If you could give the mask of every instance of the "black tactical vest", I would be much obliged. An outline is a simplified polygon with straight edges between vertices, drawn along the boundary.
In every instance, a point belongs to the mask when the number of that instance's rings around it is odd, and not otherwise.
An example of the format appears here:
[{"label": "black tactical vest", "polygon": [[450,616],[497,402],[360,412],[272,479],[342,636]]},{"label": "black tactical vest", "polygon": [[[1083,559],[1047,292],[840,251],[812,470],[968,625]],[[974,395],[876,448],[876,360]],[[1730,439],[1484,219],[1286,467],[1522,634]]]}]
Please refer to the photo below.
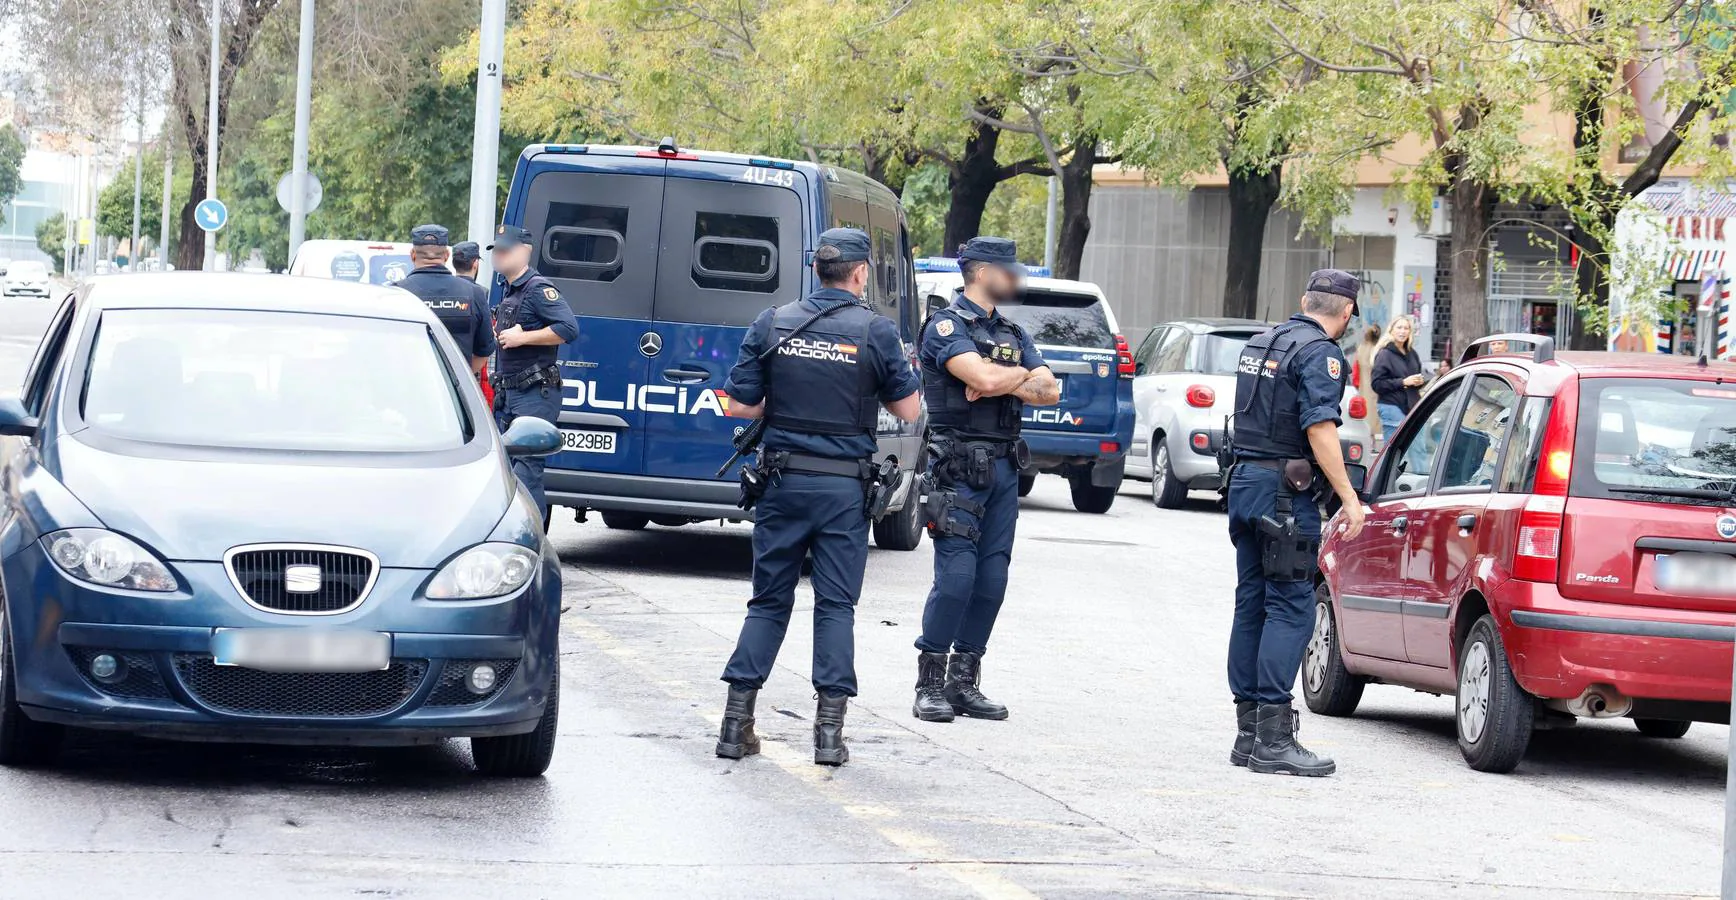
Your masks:
[{"label": "black tactical vest", "polygon": [[1322,330],[1308,322],[1290,320],[1252,338],[1241,351],[1237,368],[1233,445],[1238,457],[1273,459],[1313,458],[1313,453],[1300,426],[1298,381],[1300,376],[1293,370],[1296,360],[1304,348],[1314,343],[1332,341]]},{"label": "black tactical vest", "polygon": [[[540,313],[539,304],[545,301],[544,291],[553,289],[552,284],[532,269],[517,286],[509,283],[504,287],[502,303],[495,310],[495,330],[496,334],[517,324],[526,332],[537,330],[552,324]],[[560,346],[535,345],[500,349],[498,356],[500,374],[509,376],[554,365],[559,358]]]},{"label": "black tactical vest", "polygon": [[821,317],[797,334],[784,340],[813,314],[798,303],[788,303],[776,309],[770,343],[784,342],[764,361],[768,386],[765,415],[769,426],[794,432],[822,435],[847,436],[875,432],[878,420],[877,384],[874,351],[869,341],[869,327],[876,314],[867,308],[855,303]]},{"label": "black tactical vest", "polygon": [[473,305],[477,301],[473,283],[447,272],[442,268],[417,269],[395,284],[421,299],[453,336],[462,353],[468,356],[475,345],[476,320]]},{"label": "black tactical vest", "polygon": [[[963,437],[991,440],[1014,440],[1020,433],[1023,402],[1013,395],[980,398],[973,403],[966,398],[966,384],[947,371],[942,360],[931,361],[925,357],[922,361],[923,388],[931,427]],[[930,319],[949,318],[975,342],[980,353],[992,363],[1008,366],[1022,365],[1023,332],[1017,325],[1004,317],[984,318],[967,309],[955,305],[935,312]]]}]

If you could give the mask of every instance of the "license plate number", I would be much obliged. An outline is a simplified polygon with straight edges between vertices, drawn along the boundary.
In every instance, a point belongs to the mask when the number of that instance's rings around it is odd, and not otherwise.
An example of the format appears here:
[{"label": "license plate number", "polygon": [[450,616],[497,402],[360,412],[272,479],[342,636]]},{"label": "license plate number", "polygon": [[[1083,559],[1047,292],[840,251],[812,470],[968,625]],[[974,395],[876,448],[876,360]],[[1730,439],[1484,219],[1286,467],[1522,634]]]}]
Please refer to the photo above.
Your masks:
[{"label": "license plate number", "polygon": [[1736,557],[1719,554],[1686,552],[1661,555],[1656,558],[1656,582],[1661,589],[1675,593],[1710,595],[1736,595]]},{"label": "license plate number", "polygon": [[387,633],[321,629],[283,628],[243,628],[239,629],[217,629],[212,638],[212,653],[214,664],[277,672],[319,673],[381,671],[390,667],[391,639]]},{"label": "license plate number", "polygon": [[615,452],[617,432],[589,430],[570,430],[562,429],[563,450],[571,452],[604,453],[611,454]]}]

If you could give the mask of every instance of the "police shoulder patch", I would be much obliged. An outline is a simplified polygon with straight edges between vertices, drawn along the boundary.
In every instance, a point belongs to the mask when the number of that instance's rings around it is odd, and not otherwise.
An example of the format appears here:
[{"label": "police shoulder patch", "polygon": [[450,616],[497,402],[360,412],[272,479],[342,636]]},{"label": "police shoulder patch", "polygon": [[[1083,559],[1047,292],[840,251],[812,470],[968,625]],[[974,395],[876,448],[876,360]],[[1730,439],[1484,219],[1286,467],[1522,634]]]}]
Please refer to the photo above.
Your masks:
[{"label": "police shoulder patch", "polygon": [[1340,379],[1342,372],[1342,365],[1340,359],[1335,356],[1329,356],[1326,361],[1328,373],[1331,378],[1335,380]]},{"label": "police shoulder patch", "polygon": [[544,298],[551,301],[561,300],[560,295],[556,288],[549,286],[544,286],[543,291]]},{"label": "police shoulder patch", "polygon": [[954,332],[955,326],[952,320],[948,317],[941,317],[937,319],[935,327],[938,334],[943,337],[951,336]]}]

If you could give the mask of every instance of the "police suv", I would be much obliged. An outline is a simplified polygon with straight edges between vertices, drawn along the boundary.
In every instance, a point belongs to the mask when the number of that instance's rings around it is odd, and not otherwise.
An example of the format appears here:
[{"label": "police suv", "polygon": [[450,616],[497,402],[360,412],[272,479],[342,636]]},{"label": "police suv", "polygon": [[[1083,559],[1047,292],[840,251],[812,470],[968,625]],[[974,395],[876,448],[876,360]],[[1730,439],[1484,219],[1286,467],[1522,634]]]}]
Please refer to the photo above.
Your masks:
[{"label": "police suv", "polygon": [[[729,398],[721,391],[748,325],[766,308],[797,300],[818,286],[810,261],[820,232],[836,225],[863,229],[873,241],[872,276],[864,298],[898,325],[907,347],[913,346],[920,320],[905,217],[898,199],[888,188],[858,173],[812,163],[683,149],[666,139],[658,148],[537,144],[521,152],[509,191],[503,221],[527,227],[536,238],[531,264],[558,287],[579,319],[579,338],[562,347],[563,408],[558,421],[566,449],[548,458],[545,484],[550,504],[600,512],[606,526],[623,530],[717,519],[752,519],[736,505],[739,489],[735,471],[718,472],[733,452],[731,437],[748,423],[726,417]],[[878,547],[914,550],[923,532],[914,491],[892,499],[892,511],[872,529]],[[878,424],[879,458],[893,456],[906,471],[920,463],[922,423],[904,424],[882,410]],[[496,282],[490,302],[498,304],[502,287]]]},{"label": "police suv", "polygon": [[[1028,275],[1022,303],[999,306],[999,312],[1025,330],[1036,344],[1061,386],[1061,401],[1053,407],[1026,407],[1021,433],[1030,451],[1031,465],[1021,474],[1020,496],[1029,493],[1039,472],[1059,474],[1069,479],[1074,507],[1083,512],[1104,513],[1112,506],[1121,482],[1134,424],[1132,381],[1134,370],[1130,349],[1100,288],[1092,283],[1050,278],[1048,268],[1026,266]],[[919,292],[929,310],[945,307],[962,282],[956,259],[926,258],[916,261]]]}]

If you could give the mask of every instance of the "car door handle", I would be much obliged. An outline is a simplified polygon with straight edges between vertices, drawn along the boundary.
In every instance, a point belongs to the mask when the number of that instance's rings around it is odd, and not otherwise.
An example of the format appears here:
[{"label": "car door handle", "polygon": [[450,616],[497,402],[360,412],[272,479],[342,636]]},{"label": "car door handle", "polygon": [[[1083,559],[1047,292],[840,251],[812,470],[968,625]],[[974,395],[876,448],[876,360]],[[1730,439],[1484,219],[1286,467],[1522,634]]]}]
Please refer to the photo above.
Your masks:
[{"label": "car door handle", "polygon": [[1408,528],[1408,517],[1401,516],[1394,519],[1391,524],[1391,533],[1396,536],[1405,534]]},{"label": "car door handle", "polygon": [[1159,384],[1154,387],[1155,390],[1161,392],[1165,392],[1169,389],[1167,385]]},{"label": "car door handle", "polygon": [[666,379],[673,382],[694,382],[707,380],[711,377],[711,373],[703,369],[683,367],[672,367],[664,370],[663,374]]},{"label": "car door handle", "polygon": [[1470,533],[1475,527],[1477,523],[1477,517],[1473,514],[1465,514],[1457,517],[1456,524],[1462,535]]}]

